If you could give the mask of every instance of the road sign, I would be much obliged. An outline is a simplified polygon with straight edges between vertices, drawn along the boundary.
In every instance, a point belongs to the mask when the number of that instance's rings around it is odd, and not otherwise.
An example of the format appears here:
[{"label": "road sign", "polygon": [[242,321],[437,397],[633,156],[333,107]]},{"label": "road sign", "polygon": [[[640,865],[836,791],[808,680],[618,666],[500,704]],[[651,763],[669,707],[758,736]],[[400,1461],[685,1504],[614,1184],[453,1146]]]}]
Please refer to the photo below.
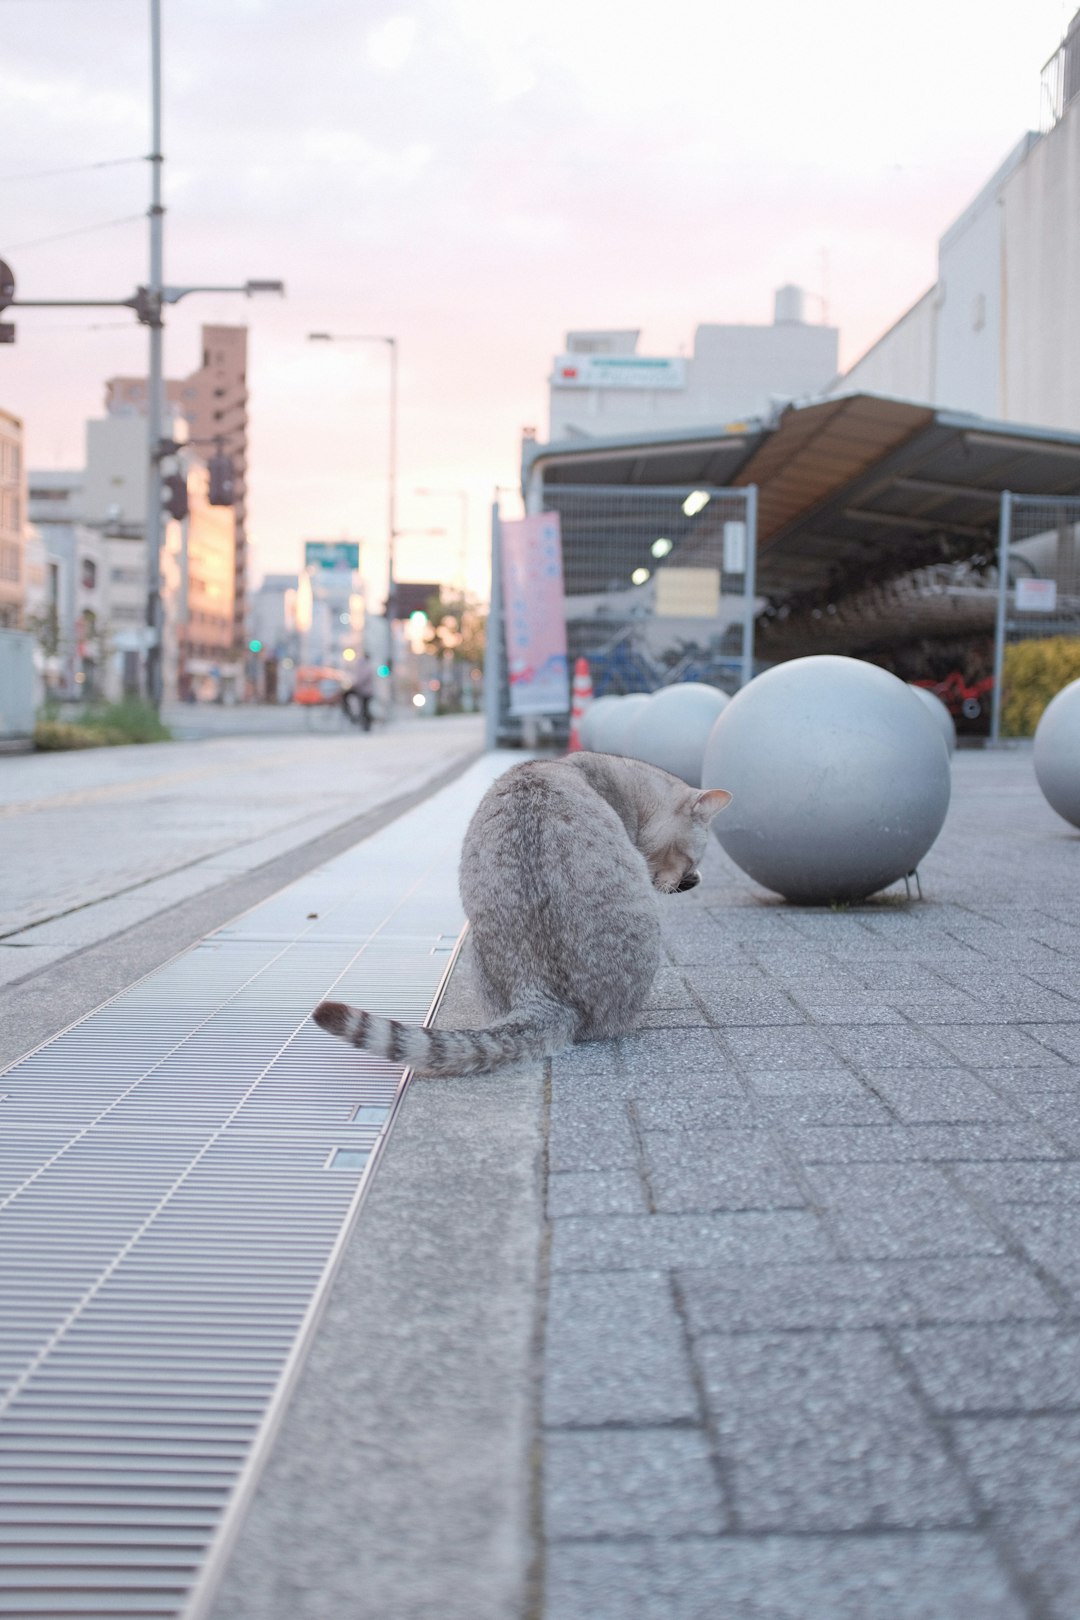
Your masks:
[{"label": "road sign", "polygon": [[355,571],[359,568],[359,543],[346,541],[329,542],[307,541],[304,546],[305,566],[328,570],[339,569],[347,569]]}]

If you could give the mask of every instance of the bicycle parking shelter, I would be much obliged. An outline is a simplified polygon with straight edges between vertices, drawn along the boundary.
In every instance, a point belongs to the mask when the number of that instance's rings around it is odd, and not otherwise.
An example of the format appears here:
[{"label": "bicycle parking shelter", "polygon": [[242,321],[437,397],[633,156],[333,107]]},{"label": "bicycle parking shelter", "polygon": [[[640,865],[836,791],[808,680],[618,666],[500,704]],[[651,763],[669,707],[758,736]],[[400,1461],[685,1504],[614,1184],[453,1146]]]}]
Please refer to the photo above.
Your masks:
[{"label": "bicycle parking shelter", "polygon": [[[721,601],[712,623],[671,625],[666,641],[655,614],[656,577],[666,568],[709,563],[719,571],[721,600],[730,584],[723,568],[723,525],[741,517],[739,500],[757,489],[754,667],[814,653],[843,653],[881,662],[907,679],[919,678],[921,666],[971,647],[975,663],[992,671],[1003,494],[1054,500],[1070,524],[1080,521],[1080,434],[989,419],[858,392],[789,405],[773,418],[613,438],[525,444],[522,483],[527,511],[556,510],[561,517],[570,659],[583,652],[613,690],[649,690],[667,680],[697,678],[732,689],[739,683],[740,643]],[[520,740],[522,724],[510,714],[499,606],[494,589],[491,635],[498,682],[488,727],[502,743]],[[1073,581],[1061,576],[1056,630],[1072,622]],[[683,507],[693,492],[710,493],[711,500],[688,517]],[[1008,578],[1032,570],[1006,547]],[[645,594],[631,582],[642,569],[651,573]],[[673,542],[659,562],[652,550],[657,538]],[[555,738],[565,730],[565,717],[554,716]]]}]

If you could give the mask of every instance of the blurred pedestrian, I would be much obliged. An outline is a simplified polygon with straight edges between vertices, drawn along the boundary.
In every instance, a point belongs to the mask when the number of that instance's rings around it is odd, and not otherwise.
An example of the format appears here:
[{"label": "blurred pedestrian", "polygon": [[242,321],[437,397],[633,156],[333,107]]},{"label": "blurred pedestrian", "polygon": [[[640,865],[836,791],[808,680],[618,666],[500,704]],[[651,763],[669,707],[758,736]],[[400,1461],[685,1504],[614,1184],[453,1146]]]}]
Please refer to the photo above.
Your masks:
[{"label": "blurred pedestrian", "polygon": [[346,714],[354,724],[358,723],[365,732],[369,732],[372,724],[371,704],[374,693],[375,670],[372,662],[365,653],[360,653],[352,668],[352,684],[343,692],[342,701]]}]

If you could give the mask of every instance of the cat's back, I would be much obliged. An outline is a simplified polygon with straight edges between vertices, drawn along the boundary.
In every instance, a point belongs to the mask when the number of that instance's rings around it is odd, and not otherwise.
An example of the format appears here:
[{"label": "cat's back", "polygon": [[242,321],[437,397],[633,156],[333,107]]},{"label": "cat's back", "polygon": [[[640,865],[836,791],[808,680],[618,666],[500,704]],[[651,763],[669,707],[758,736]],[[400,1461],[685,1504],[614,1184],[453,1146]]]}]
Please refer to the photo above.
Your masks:
[{"label": "cat's back", "polygon": [[629,840],[619,816],[581,773],[562,761],[527,761],[510,769],[489,788],[477,809],[465,837],[461,862],[462,896],[468,911],[471,893],[479,890],[490,897],[493,884],[517,905],[528,901],[530,895],[550,894],[553,888],[581,898],[594,891],[610,895],[612,884],[649,885],[645,861]]}]

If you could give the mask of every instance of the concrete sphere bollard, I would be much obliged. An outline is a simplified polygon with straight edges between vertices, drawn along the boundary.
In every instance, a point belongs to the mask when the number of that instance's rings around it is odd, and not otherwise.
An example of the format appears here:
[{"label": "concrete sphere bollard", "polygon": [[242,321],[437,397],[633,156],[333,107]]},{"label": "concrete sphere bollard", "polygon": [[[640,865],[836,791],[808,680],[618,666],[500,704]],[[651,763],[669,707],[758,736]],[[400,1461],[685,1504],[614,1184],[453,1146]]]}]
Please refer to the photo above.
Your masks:
[{"label": "concrete sphere bollard", "polygon": [[592,747],[594,751],[628,756],[628,747],[630,730],[636,714],[649,703],[647,694],[632,694],[619,697],[611,707],[604,709],[597,719]]},{"label": "concrete sphere bollard", "polygon": [[704,683],[687,682],[660,688],[634,716],[629,737],[629,751],[637,758],[662,768],[694,787],[700,787],[703,756],[712,727],[729,700],[726,694]]},{"label": "concrete sphere bollard", "polygon": [[579,737],[582,749],[593,752],[596,748],[595,736],[601,723],[601,718],[605,711],[618,704],[622,700],[617,696],[608,694],[592,700],[586,708],[579,727]]},{"label": "concrete sphere bollard", "polygon": [[1033,753],[1034,769],[1039,786],[1050,806],[1071,825],[1080,828],[1080,678],[1059,691],[1046,708],[1036,729]]},{"label": "concrete sphere bollard", "polygon": [[953,755],[956,745],[956,728],[951,714],[944,702],[934,693],[927,688],[908,682],[910,689],[925,705],[941,729],[949,756]]},{"label": "concrete sphere bollard", "polygon": [[732,699],[710,733],[703,765],[702,786],[729,788],[734,803],[712,826],[724,850],[754,880],[795,902],[813,904],[863,899],[911,872],[933,843],[944,822],[950,795],[950,762],[938,725],[900,679],[876,667],[847,657],[823,655],[789,661],[758,676]]}]

